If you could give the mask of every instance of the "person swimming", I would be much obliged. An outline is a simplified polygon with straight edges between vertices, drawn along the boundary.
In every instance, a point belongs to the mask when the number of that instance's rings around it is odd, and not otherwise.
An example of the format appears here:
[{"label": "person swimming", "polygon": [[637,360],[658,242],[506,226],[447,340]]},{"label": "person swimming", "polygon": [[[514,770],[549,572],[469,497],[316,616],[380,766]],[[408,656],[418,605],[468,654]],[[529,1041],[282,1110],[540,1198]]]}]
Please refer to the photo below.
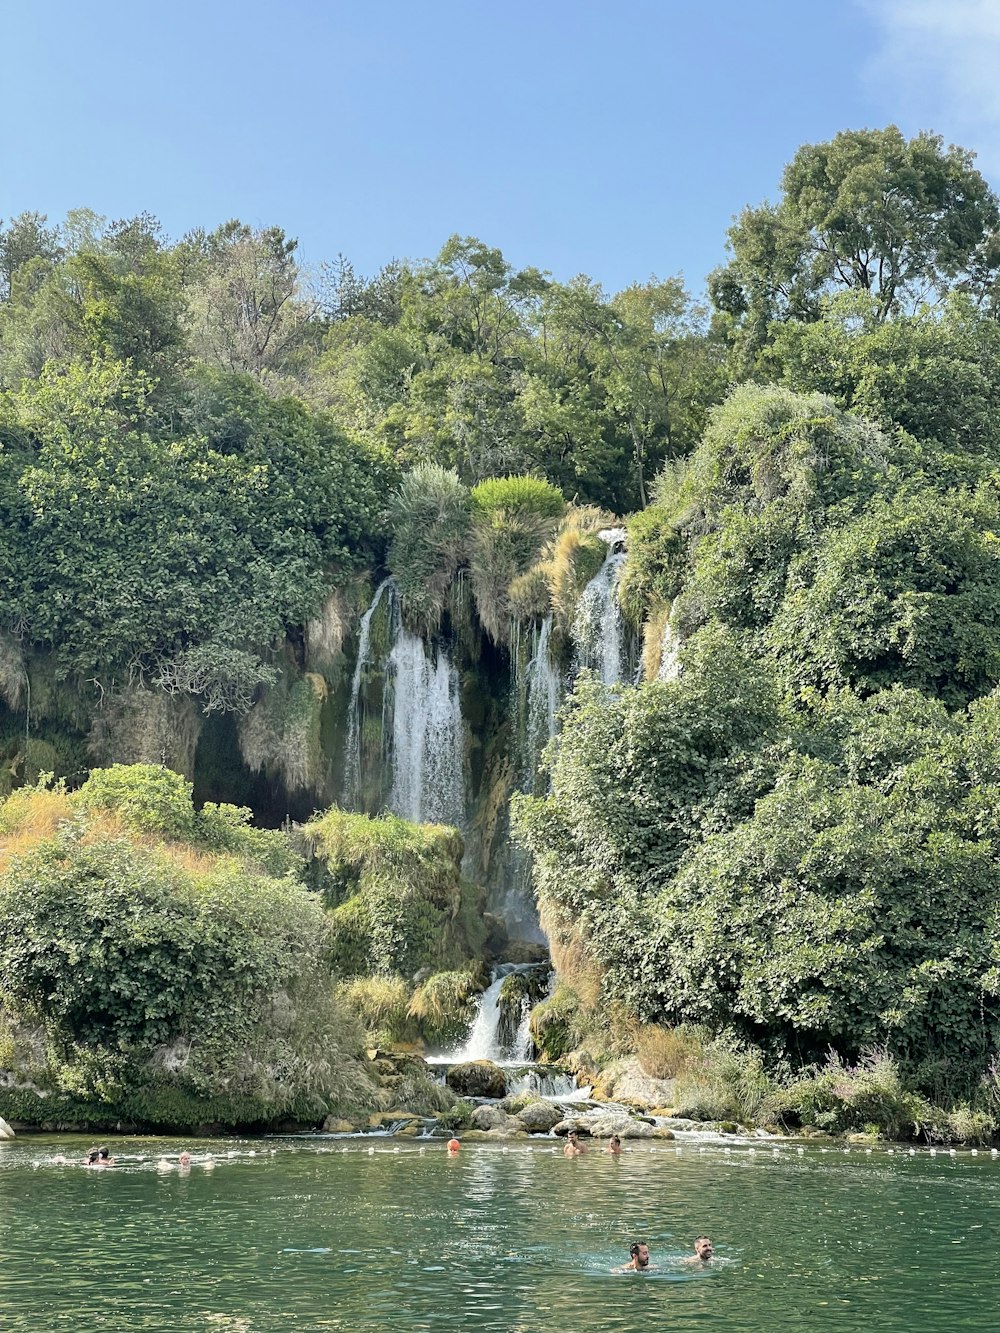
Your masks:
[{"label": "person swimming", "polygon": [[613,1134],[610,1139],[607,1147],[605,1151],[609,1154],[614,1155],[620,1155],[622,1150],[620,1135]]},{"label": "person swimming", "polygon": [[713,1261],[714,1257],[714,1248],[710,1239],[706,1236],[698,1236],[694,1242],[694,1254],[683,1261],[690,1266],[699,1265],[703,1266]]},{"label": "person swimming", "polygon": [[648,1244],[644,1242],[633,1242],[630,1247],[630,1262],[612,1270],[616,1272],[645,1272],[655,1268],[650,1262],[650,1257]]},{"label": "person swimming", "polygon": [[105,1167],[115,1166],[115,1159],[111,1157],[108,1149],[102,1146],[98,1151],[97,1165]]},{"label": "person swimming", "polygon": [[584,1154],[586,1150],[585,1146],[579,1141],[578,1131],[574,1130],[570,1130],[567,1136],[567,1140],[563,1152],[568,1157],[575,1157]]},{"label": "person swimming", "polygon": [[461,1147],[460,1141],[454,1135],[449,1141],[447,1145],[447,1150],[449,1155],[453,1156],[457,1155]]}]

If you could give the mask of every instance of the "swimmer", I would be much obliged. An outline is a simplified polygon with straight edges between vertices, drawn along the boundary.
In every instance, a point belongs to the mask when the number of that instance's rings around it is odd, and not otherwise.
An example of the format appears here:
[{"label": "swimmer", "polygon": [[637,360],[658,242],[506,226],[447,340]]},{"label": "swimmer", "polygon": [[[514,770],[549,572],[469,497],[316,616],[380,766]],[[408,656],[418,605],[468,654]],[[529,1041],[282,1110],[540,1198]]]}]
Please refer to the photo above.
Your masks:
[{"label": "swimmer", "polygon": [[107,1148],[102,1146],[98,1152],[98,1158],[97,1165],[104,1167],[110,1167],[115,1165],[115,1159],[111,1157]]},{"label": "swimmer", "polygon": [[461,1145],[457,1137],[453,1136],[449,1141],[447,1145],[447,1150],[450,1156],[456,1156],[460,1150]]},{"label": "swimmer", "polygon": [[630,1262],[614,1270],[616,1272],[646,1272],[656,1267],[650,1263],[649,1246],[643,1242],[634,1242],[630,1247]]},{"label": "swimmer", "polygon": [[88,1153],[83,1164],[89,1167],[95,1167],[99,1165],[99,1148],[93,1148]]},{"label": "swimmer", "polygon": [[178,1161],[181,1168],[188,1168],[191,1166],[192,1160],[191,1154],[185,1150],[180,1153]]},{"label": "swimmer", "polygon": [[613,1134],[610,1139],[607,1147],[605,1151],[609,1154],[614,1155],[620,1155],[622,1150],[621,1145],[621,1140],[619,1135]]},{"label": "swimmer", "polygon": [[576,1130],[570,1130],[567,1136],[567,1141],[564,1147],[564,1154],[568,1157],[574,1157],[585,1154],[586,1149],[580,1141]]},{"label": "swimmer", "polygon": [[683,1261],[687,1264],[704,1266],[713,1261],[714,1257],[714,1248],[710,1239],[706,1236],[699,1236],[694,1243],[694,1255]]}]

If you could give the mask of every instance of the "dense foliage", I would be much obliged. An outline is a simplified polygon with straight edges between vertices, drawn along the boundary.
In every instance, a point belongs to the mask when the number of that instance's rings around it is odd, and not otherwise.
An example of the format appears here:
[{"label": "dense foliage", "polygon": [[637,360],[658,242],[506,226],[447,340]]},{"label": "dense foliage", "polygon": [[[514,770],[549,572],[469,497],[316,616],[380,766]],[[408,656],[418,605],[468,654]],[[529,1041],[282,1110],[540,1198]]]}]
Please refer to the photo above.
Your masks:
[{"label": "dense foliage", "polygon": [[175,773],[139,766],[96,773],[77,795],[24,787],[0,807],[0,1023],[5,1034],[6,1091],[0,1094],[0,1107],[20,1119],[31,1096],[42,1098],[30,1118],[50,1118],[45,1106],[84,1101],[136,1123],[261,1122],[296,1114],[314,1119],[339,1103],[364,1103],[368,1085],[355,1059],[362,1038],[355,1019],[332,998],[331,939],[322,907],[291,872],[299,866],[282,835],[250,829],[246,812],[224,807],[193,810],[189,785]]}]

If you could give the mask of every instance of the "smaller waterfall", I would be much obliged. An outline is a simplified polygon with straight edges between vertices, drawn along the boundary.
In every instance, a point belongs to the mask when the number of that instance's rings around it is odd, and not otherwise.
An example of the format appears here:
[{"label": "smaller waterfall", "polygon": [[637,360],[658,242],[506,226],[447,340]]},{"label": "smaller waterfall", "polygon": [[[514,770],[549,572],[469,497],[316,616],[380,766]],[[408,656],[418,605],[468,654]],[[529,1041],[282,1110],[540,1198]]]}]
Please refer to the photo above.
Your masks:
[{"label": "smaller waterfall", "polygon": [[398,588],[394,580],[390,576],[380,583],[368,608],[363,615],[359,626],[357,659],[353,675],[347,721],[347,737],[345,749],[345,803],[353,808],[359,808],[361,804],[361,739],[362,721],[361,690],[366,677],[373,667],[371,648],[372,621],[384,595],[389,594],[390,641],[394,642],[401,626],[400,599]]},{"label": "smaller waterfall", "polygon": [[[391,576],[380,584],[359,625],[357,658],[346,722],[344,803],[357,810],[384,801],[393,812],[416,822],[429,821],[463,825],[465,812],[464,741],[458,674],[444,648],[428,649],[421,638],[403,627],[400,593]],[[365,701],[381,700],[381,728],[372,728],[381,738],[375,754],[365,744]],[[374,794],[365,788],[371,765],[378,764],[385,776],[374,787]],[[385,599],[387,622],[374,620]]]},{"label": "smaller waterfall", "polygon": [[600,534],[606,541],[611,536],[622,536],[616,541],[609,541],[609,552],[601,568],[581,594],[572,630],[579,666],[594,669],[606,685],[620,683],[627,675],[625,659],[625,631],[617,594],[619,580],[627,557],[621,547],[625,530],[614,529]]},{"label": "smaller waterfall", "polygon": [[681,644],[668,619],[664,625],[661,642],[659,667],[657,675],[659,681],[676,679],[679,674],[679,657]]},{"label": "smaller waterfall", "polygon": [[521,758],[521,789],[526,792],[533,792],[541,757],[546,745],[556,735],[556,718],[562,687],[560,675],[552,659],[550,644],[554,618],[549,614],[539,625],[533,626],[529,659],[515,686],[517,693],[516,706],[522,711],[523,725],[523,750]]},{"label": "smaller waterfall", "polygon": [[[513,997],[504,995],[505,985],[511,978],[538,974],[540,965],[501,963],[496,966],[489,986],[481,995],[476,1017],[466,1040],[458,1050],[436,1058],[436,1062],[451,1063],[485,1059],[503,1065],[525,1065],[531,1061],[533,1048],[529,1025],[530,1013],[533,1003],[530,987],[520,986]],[[539,998],[537,989],[533,998]]]}]

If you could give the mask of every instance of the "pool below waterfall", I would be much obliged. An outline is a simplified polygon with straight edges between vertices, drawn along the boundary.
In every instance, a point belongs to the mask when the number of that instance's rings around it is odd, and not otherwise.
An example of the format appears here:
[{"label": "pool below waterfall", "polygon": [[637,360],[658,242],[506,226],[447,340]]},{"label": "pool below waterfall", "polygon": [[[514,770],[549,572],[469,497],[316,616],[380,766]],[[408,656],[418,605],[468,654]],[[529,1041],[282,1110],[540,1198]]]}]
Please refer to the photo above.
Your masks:
[{"label": "pool below waterfall", "polygon": [[[909,1333],[995,1330],[1000,1322],[1000,1161],[984,1155],[896,1151],[740,1144],[729,1147],[638,1143],[617,1160],[594,1146],[579,1159],[567,1159],[550,1140],[468,1145],[452,1160],[441,1142],[404,1144],[382,1137],[194,1141],[108,1140],[119,1165],[103,1172],[78,1165],[90,1141],[48,1136],[0,1144],[0,1327],[7,1333],[46,1333],[50,1330],[276,1331],[281,1330],[494,1330],[498,1333],[637,1333],[641,1330],[809,1331],[905,1330]],[[648,1241],[657,1271],[648,1275],[612,1274],[633,1239]],[[713,1237],[722,1262],[698,1271],[680,1262],[702,1231]],[[190,1170],[178,1168],[178,1152],[187,1146],[195,1156]]]}]

